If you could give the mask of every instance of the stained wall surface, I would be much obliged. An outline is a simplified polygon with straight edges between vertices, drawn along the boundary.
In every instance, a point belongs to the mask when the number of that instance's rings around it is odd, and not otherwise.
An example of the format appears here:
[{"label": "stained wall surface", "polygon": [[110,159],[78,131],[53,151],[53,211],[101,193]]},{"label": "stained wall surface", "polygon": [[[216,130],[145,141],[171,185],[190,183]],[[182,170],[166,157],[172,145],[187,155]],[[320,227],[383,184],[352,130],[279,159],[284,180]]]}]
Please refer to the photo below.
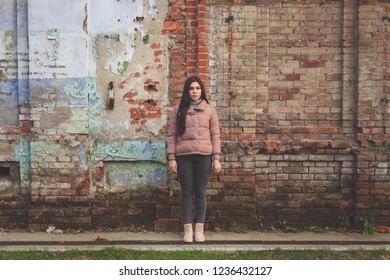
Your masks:
[{"label": "stained wall surface", "polygon": [[101,1],[79,0],[7,0],[0,3],[0,226],[41,230],[53,225],[59,228],[136,227],[146,226],[158,230],[175,230],[180,228],[180,188],[174,175],[167,171],[166,132],[171,109],[180,99],[183,82],[188,75],[199,75],[205,82],[207,93],[220,118],[223,151],[221,159],[223,170],[219,175],[213,174],[208,191],[207,223],[209,228],[241,228],[330,226],[339,227],[358,227],[365,218],[387,226],[390,222],[390,157],[389,56],[390,2],[386,0],[309,1],[247,0],[117,0]]}]

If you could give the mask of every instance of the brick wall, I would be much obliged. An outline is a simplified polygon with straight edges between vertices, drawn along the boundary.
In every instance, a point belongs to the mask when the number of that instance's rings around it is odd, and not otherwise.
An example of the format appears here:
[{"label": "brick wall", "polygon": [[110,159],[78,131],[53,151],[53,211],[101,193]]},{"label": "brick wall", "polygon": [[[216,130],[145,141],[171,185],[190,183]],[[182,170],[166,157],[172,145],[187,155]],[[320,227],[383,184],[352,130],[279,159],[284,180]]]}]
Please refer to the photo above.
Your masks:
[{"label": "brick wall", "polygon": [[[361,225],[360,218],[371,218],[380,224],[389,224],[389,166],[388,131],[389,127],[388,86],[388,15],[389,3],[382,1],[243,1],[212,0],[198,2],[198,75],[205,79],[213,103],[217,108],[220,117],[223,148],[223,173],[213,177],[209,190],[208,223],[210,228],[220,227],[227,229],[234,223],[249,228],[290,226],[307,227],[312,225],[344,227]],[[165,218],[178,218],[165,212]],[[171,201],[172,205],[176,205],[178,201]]]},{"label": "brick wall", "polygon": [[359,153],[357,157],[356,192],[355,219],[373,217],[377,223],[388,224],[390,211],[390,169],[389,165],[390,159],[389,148],[390,132],[389,128],[390,122],[390,109],[389,100],[390,96],[389,65],[389,39],[390,23],[389,18],[390,6],[388,1],[361,1],[359,7],[359,41],[358,45],[359,59],[359,76],[357,118],[357,139],[360,145]]},{"label": "brick wall", "polygon": [[[351,152],[352,139],[348,139],[353,123],[343,123],[343,90],[342,75],[348,66],[343,65],[342,39],[343,33],[343,7],[341,2],[331,2],[324,5],[317,1],[310,1],[302,4],[273,1],[258,5],[228,5],[220,1],[210,7],[210,38],[216,39],[209,45],[216,58],[211,60],[210,75],[212,82],[211,92],[221,115],[222,129],[226,160],[224,174],[218,177],[231,191],[219,190],[217,195],[222,195],[235,208],[252,212],[250,223],[251,227],[287,224],[302,227],[309,225],[330,225],[339,226],[352,213],[354,156]],[[240,223],[242,213],[229,213],[230,222]]]},{"label": "brick wall", "polygon": [[[22,40],[17,44],[18,38],[23,36],[26,31],[26,26],[19,24],[17,18],[12,17],[16,14],[17,6],[10,2],[2,3],[2,10],[5,14],[2,18],[0,33],[0,39],[1,43],[0,52],[0,108],[1,112],[0,123],[0,168],[1,172],[0,179],[0,227],[3,225],[9,227],[18,229],[27,227],[27,220],[30,197],[29,192],[30,175],[29,168],[29,147],[28,140],[30,133],[29,107],[26,101],[28,94],[28,83],[26,79],[27,67],[27,42]],[[21,16],[27,14],[25,8],[18,11]]]},{"label": "brick wall", "polygon": [[[197,0],[170,0],[167,5],[131,2],[134,20],[115,12],[128,8],[116,0],[105,14],[118,14],[108,29],[93,20],[102,7],[76,3],[74,8],[72,30],[50,29],[34,16],[39,7],[26,1],[4,7],[5,20],[0,26],[0,107],[9,113],[0,117],[0,227],[43,229],[52,224],[60,228],[84,228],[134,226],[144,225],[159,230],[180,230],[180,187],[173,174],[166,171],[165,139],[169,112],[180,99],[185,78],[196,73],[204,80],[208,96],[219,113],[222,136],[222,174],[212,176],[208,192],[207,227],[228,230],[235,226],[252,229],[293,226],[302,228],[315,225],[341,227],[360,226],[361,219],[372,218],[378,226],[390,224],[389,75],[389,58],[390,2],[382,0],[364,1]],[[115,108],[106,108],[107,86],[111,80],[115,83]],[[75,54],[80,56],[78,60],[65,60],[60,55],[76,39]],[[33,21],[28,26],[21,23],[28,18]],[[111,22],[108,16],[103,21]]]}]

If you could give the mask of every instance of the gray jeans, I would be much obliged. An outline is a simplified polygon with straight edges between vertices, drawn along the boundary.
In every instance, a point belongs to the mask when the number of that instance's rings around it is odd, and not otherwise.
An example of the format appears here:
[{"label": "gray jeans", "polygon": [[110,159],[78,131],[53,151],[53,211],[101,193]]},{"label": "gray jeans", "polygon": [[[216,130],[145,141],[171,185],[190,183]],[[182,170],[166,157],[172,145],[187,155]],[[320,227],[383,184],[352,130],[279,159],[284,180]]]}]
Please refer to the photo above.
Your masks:
[{"label": "gray jeans", "polygon": [[192,201],[193,193],[195,196],[195,217],[196,223],[204,223],[205,219],[207,204],[206,192],[212,165],[212,156],[196,155],[186,155],[184,156],[177,156],[176,160],[178,168],[178,177],[181,187],[181,197],[182,219],[183,224],[187,224],[192,223]]}]

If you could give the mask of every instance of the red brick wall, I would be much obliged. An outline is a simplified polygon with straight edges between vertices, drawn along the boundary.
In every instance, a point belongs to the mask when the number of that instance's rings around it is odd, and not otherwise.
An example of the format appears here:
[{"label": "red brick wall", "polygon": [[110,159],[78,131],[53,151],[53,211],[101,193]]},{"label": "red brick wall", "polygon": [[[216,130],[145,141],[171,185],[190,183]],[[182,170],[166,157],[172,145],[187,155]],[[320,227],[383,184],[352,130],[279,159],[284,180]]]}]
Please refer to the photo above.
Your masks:
[{"label": "red brick wall", "polygon": [[[170,1],[185,6],[185,15],[175,22],[185,26],[183,35],[171,37],[179,49],[185,47],[185,60],[171,65],[172,77],[180,65],[182,76],[172,78],[171,95],[180,98],[180,87],[186,75],[197,73],[204,80],[211,98],[219,113],[221,125],[223,152],[223,173],[213,177],[209,189],[208,224],[210,228],[229,228],[235,223],[249,228],[294,226],[305,227],[313,225],[343,227],[361,225],[360,218],[372,218],[377,224],[389,224],[390,195],[389,146],[389,58],[388,31],[390,24],[388,17],[390,7],[387,1],[251,1],[206,0],[202,1]],[[178,190],[164,205],[164,220],[178,225],[179,215],[172,215],[179,205]],[[177,59],[173,50],[171,59]],[[165,228],[164,222],[158,225]]]},{"label": "red brick wall", "polygon": [[390,21],[390,1],[360,1],[359,10],[359,42],[358,46],[359,58],[359,89],[357,110],[358,122],[357,137],[360,149],[357,158],[356,193],[355,215],[357,219],[371,217],[379,224],[389,224],[390,210],[390,155],[389,151],[390,131],[390,83],[389,76],[390,72],[389,65],[390,61],[389,56],[390,50],[389,43]]}]

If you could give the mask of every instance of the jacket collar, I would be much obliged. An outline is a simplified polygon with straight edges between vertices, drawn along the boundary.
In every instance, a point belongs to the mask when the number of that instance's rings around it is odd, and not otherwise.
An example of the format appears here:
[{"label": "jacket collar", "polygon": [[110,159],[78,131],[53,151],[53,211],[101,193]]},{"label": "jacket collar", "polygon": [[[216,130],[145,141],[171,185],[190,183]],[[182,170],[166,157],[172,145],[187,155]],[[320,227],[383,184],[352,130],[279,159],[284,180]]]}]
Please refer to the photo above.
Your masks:
[{"label": "jacket collar", "polygon": [[204,111],[206,109],[207,103],[205,100],[202,100],[197,107],[194,108],[195,110],[200,111]]}]

